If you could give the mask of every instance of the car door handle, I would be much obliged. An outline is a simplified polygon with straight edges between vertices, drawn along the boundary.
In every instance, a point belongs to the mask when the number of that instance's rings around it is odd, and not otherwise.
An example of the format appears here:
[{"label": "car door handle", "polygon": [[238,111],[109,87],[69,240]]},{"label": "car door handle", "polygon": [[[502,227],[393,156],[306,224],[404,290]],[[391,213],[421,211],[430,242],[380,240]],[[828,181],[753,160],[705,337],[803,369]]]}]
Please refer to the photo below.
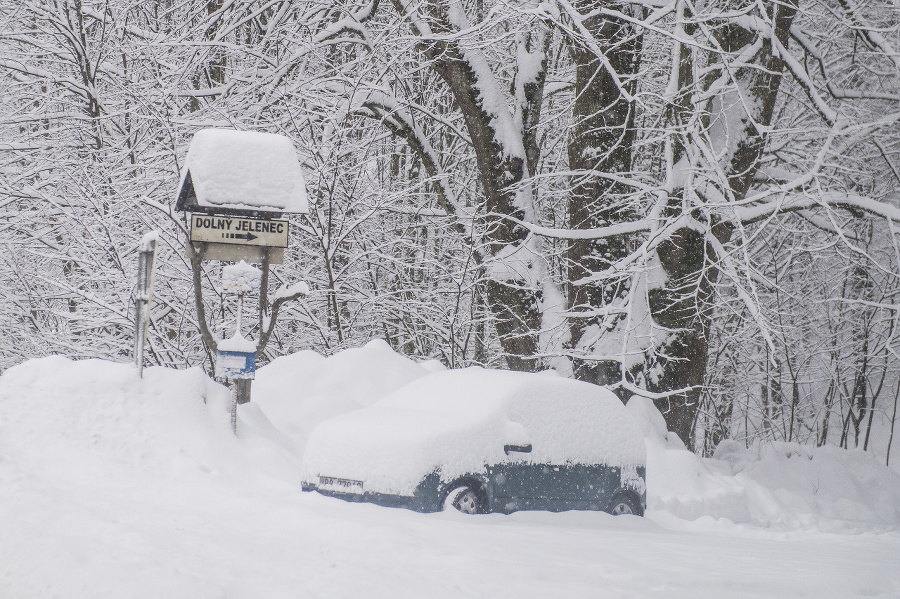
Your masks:
[{"label": "car door handle", "polygon": [[509,444],[504,445],[504,452],[508,455],[512,452],[531,453],[532,449],[532,445],[530,444],[519,445],[515,445]]}]

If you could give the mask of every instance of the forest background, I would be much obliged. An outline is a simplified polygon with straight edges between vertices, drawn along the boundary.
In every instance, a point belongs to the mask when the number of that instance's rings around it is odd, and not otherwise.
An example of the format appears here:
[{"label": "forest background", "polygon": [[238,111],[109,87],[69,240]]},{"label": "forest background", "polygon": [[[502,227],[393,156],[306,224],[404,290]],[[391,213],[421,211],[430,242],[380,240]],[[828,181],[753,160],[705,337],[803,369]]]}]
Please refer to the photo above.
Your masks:
[{"label": "forest background", "polygon": [[[378,336],[409,357],[440,359],[449,368],[473,365],[559,373],[653,398],[673,432],[698,453],[710,454],[722,439],[830,444],[870,451],[889,464],[900,389],[898,298],[900,283],[900,5],[894,0],[386,1],[214,0],[0,0],[0,371],[30,358],[52,354],[125,360],[131,356],[137,246],[145,231],[161,231],[147,358],[153,364],[212,368],[214,356],[200,334],[185,240],[185,215],[173,211],[179,174],[192,134],[203,127],[224,127],[284,134],[294,141],[306,175],[311,213],[292,217],[294,235],[283,265],[274,267],[267,292],[305,280],[312,292],[284,306],[261,361],[308,348],[327,355]],[[234,304],[222,296],[220,263],[206,262],[202,278],[211,325],[222,338],[234,326]]]}]

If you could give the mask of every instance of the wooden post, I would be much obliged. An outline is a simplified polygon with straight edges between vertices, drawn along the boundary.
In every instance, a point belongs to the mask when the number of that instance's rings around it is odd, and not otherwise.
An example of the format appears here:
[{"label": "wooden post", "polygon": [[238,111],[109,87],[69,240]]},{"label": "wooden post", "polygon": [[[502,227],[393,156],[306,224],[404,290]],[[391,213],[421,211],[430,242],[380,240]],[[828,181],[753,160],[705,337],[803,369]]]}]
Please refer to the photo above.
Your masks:
[{"label": "wooden post", "polygon": [[257,359],[261,359],[263,350],[268,340],[266,333],[268,324],[267,320],[268,314],[268,287],[270,264],[270,247],[263,247],[261,268],[262,272],[259,295],[259,338],[257,346]]},{"label": "wooden post", "polygon": [[244,404],[249,402],[251,398],[251,389],[252,379],[235,379],[236,399],[237,404]]}]

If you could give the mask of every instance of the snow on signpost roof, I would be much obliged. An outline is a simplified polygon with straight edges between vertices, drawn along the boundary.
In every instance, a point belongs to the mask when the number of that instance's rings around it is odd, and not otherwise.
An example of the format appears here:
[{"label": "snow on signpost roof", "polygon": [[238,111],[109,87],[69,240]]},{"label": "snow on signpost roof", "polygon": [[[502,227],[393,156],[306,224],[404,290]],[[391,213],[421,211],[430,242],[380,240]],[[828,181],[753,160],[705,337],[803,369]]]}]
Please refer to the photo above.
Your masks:
[{"label": "snow on signpost roof", "polygon": [[293,144],[287,137],[275,134],[227,129],[203,129],[194,134],[186,158],[179,187],[176,209],[224,210],[305,213],[308,209],[304,180]]}]

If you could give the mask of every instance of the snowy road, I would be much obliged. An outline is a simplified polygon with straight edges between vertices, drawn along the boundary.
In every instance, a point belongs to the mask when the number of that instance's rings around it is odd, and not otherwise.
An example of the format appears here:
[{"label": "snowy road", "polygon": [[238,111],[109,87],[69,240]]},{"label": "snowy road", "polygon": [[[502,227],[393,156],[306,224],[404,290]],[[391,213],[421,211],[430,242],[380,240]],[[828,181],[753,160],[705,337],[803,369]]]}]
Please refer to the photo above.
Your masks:
[{"label": "snowy road", "polygon": [[23,542],[0,544],[0,596],[16,599],[130,597],[240,598],[321,597],[694,597],[900,597],[900,533],[831,534],[819,532],[778,533],[711,522],[686,522],[661,513],[643,519],[594,513],[526,513],[469,517],[454,513],[425,515],[369,505],[351,504],[280,487],[255,491],[224,487],[162,486],[57,488],[26,477],[14,485],[5,484],[0,501],[5,538]]}]

